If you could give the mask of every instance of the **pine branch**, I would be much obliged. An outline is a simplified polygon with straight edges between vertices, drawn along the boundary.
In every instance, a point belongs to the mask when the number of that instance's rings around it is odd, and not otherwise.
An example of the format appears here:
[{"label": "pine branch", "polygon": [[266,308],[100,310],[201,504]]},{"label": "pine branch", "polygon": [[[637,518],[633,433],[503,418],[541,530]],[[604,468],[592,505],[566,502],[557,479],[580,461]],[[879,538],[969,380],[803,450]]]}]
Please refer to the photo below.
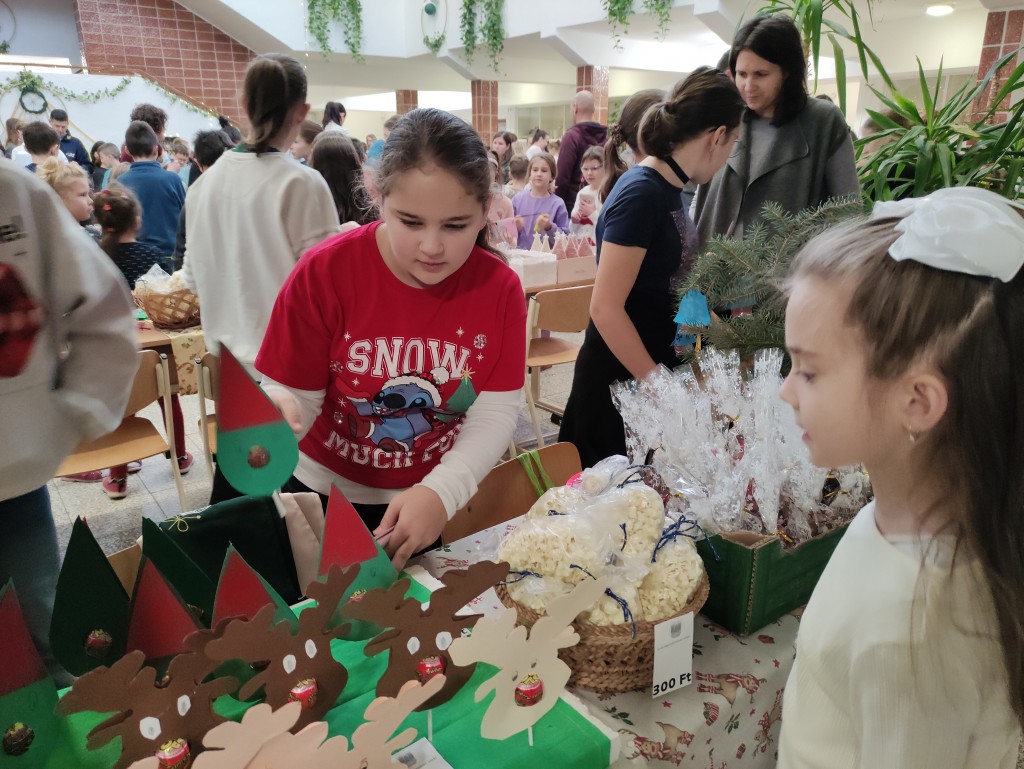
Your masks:
[{"label": "pine branch", "polygon": [[785,297],[781,287],[789,271],[792,260],[804,245],[816,235],[841,221],[865,214],[863,202],[858,198],[842,198],[828,201],[820,206],[791,214],[775,203],[766,203],[758,221],[747,229],[743,238],[738,240],[719,236],[712,238],[705,250],[695,261],[690,273],[679,289],[679,297],[692,289],[704,294],[711,308],[755,306],[754,314],[738,318],[716,319],[710,330],[703,332],[708,342],[721,349],[734,349],[745,355],[765,348],[784,347],[784,321]]}]

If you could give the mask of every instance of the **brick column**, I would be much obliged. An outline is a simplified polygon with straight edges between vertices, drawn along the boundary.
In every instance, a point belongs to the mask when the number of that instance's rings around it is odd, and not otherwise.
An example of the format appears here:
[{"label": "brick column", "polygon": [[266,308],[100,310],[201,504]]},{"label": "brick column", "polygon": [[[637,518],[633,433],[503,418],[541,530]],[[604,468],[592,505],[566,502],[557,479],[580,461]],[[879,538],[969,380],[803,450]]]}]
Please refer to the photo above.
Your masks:
[{"label": "brick column", "polygon": [[586,65],[577,68],[577,91],[588,90],[594,95],[596,105],[594,120],[603,125],[607,125],[608,113],[608,98],[609,66]]},{"label": "brick column", "polygon": [[246,66],[257,54],[172,0],[75,0],[74,7],[76,23],[85,61],[91,72],[118,75],[139,74],[148,77],[174,93],[231,118],[235,124],[247,125],[239,100]]},{"label": "brick column", "polygon": [[396,112],[400,115],[404,114],[418,108],[418,90],[396,90]]},{"label": "brick column", "polygon": [[[976,80],[980,81],[999,58],[1020,48],[1024,37],[1024,7],[1013,10],[992,11],[988,14]],[[1007,76],[1020,60],[1019,56],[1009,62],[990,83],[984,96],[979,99],[975,106],[975,117],[979,119],[991,105],[993,97],[1005,82]],[[993,115],[992,122],[997,123],[1006,119],[1010,108],[1009,97],[1000,106],[1000,111]]]},{"label": "brick column", "polygon": [[474,80],[471,83],[472,115],[472,126],[483,138],[486,146],[490,147],[491,139],[498,129],[498,81]]}]

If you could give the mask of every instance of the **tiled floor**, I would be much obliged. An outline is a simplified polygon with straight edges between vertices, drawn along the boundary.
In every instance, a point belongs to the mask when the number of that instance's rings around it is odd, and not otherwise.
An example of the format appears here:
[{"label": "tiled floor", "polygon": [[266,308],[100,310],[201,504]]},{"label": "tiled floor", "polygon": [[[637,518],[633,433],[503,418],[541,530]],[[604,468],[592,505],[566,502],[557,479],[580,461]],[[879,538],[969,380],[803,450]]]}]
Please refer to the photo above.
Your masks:
[{"label": "tiled floor", "polygon": [[[139,473],[129,476],[127,497],[120,500],[109,500],[99,483],[77,483],[54,479],[48,485],[62,551],[70,535],[71,525],[77,516],[85,517],[100,544],[108,554],[127,547],[139,537],[142,516],[159,520],[179,514],[181,510],[169,461],[161,456],[145,460]],[[184,478],[187,511],[204,506],[209,498],[211,478],[204,456],[198,425],[200,401],[196,395],[181,397],[185,423],[187,449],[196,458],[191,470]],[[541,373],[541,392],[546,399],[562,405],[567,399],[571,385],[573,366],[561,365]],[[536,440],[524,399],[521,408],[515,443],[522,449],[534,448]],[[556,440],[558,427],[551,422],[547,413],[540,411],[540,419],[546,442]],[[162,425],[160,410],[154,405],[141,414]]]}]

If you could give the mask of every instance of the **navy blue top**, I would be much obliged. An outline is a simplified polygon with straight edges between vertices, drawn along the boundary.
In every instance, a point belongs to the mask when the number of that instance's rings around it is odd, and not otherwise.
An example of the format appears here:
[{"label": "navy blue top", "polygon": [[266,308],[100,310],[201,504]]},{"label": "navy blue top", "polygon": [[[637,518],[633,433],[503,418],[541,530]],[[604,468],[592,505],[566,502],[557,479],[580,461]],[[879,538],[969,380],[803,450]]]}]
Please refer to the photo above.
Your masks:
[{"label": "navy blue top", "polygon": [[90,177],[94,169],[94,167],[89,154],[80,140],[67,133],[60,139],[59,146],[60,151],[64,153],[68,160],[77,162]]},{"label": "navy blue top", "polygon": [[154,247],[164,257],[174,253],[176,232],[179,216],[185,200],[185,190],[177,174],[163,169],[158,161],[135,161],[127,172],[118,178],[118,182],[132,189],[138,198],[142,208],[142,227],[138,234],[138,240]]},{"label": "navy blue top", "polygon": [[625,247],[640,247],[647,250],[632,290],[674,295],[676,282],[690,272],[696,251],[697,239],[696,229],[683,207],[681,189],[673,185],[654,169],[638,165],[626,171],[618,180],[603,205],[596,228],[599,261],[601,247],[605,241]]},{"label": "navy blue top", "polygon": [[113,260],[124,276],[130,288],[134,290],[137,279],[148,272],[153,265],[157,264],[167,272],[171,273],[172,267],[170,260],[151,247],[141,242],[117,243],[114,248],[115,252]]}]

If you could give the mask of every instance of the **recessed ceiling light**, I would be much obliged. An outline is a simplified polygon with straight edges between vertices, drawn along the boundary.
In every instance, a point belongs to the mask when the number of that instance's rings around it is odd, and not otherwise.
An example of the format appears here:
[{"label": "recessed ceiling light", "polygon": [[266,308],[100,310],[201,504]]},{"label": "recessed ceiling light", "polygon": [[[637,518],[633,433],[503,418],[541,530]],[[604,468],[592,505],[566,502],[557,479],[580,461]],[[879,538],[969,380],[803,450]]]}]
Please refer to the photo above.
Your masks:
[{"label": "recessed ceiling light", "polygon": [[926,14],[935,17],[944,16],[953,13],[954,9],[952,5],[939,4],[941,5],[931,5],[926,8]]}]

